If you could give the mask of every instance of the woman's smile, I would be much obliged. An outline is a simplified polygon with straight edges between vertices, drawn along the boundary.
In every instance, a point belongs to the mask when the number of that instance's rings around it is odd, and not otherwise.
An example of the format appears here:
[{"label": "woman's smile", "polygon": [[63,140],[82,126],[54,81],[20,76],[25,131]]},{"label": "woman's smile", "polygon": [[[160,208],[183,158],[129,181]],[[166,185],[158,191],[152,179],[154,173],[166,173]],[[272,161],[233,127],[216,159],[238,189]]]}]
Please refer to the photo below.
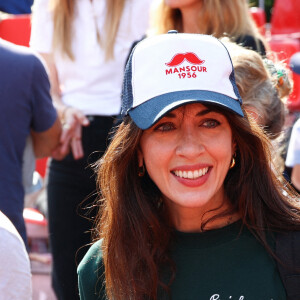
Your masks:
[{"label": "woman's smile", "polygon": [[210,169],[212,169],[208,166],[205,167],[201,166],[197,166],[193,165],[195,166],[184,166],[178,167],[171,171],[171,173],[180,183],[189,187],[197,187],[205,183],[208,178]]}]

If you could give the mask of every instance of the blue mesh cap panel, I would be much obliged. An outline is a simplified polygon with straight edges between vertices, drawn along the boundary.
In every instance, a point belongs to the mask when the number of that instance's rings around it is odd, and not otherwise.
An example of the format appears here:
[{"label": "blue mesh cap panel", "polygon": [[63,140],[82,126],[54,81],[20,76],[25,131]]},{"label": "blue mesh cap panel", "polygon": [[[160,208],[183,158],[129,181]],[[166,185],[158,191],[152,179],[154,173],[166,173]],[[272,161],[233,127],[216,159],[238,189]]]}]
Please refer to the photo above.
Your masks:
[{"label": "blue mesh cap panel", "polygon": [[242,104],[242,100],[237,87],[235,79],[234,70],[234,68],[231,73],[229,78],[232,84],[234,92],[236,95],[240,104],[241,106]]},{"label": "blue mesh cap panel", "polygon": [[132,83],[132,57],[134,50],[133,50],[130,55],[129,59],[126,65],[124,75],[122,90],[121,99],[121,115],[124,116],[128,113],[128,110],[132,107],[133,103]]},{"label": "blue mesh cap panel", "polygon": [[236,96],[237,97],[240,104],[242,105],[242,100],[236,84],[235,78],[233,65],[231,57],[229,52],[225,45],[224,45],[222,41],[218,40],[223,46],[226,50],[226,51],[228,54],[232,67],[232,71],[229,78],[231,83],[233,87],[234,92]]}]

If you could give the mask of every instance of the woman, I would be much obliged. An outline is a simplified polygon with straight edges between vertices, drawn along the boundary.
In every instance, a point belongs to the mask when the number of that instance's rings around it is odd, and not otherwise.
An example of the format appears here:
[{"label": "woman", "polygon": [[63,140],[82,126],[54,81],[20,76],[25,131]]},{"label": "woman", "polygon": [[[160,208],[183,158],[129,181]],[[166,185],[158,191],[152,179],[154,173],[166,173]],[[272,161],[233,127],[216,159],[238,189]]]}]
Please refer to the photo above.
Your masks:
[{"label": "woman", "polygon": [[49,229],[53,264],[52,281],[57,298],[71,300],[78,298],[76,266],[88,249],[83,245],[90,243],[90,230],[92,225],[89,219],[93,217],[94,213],[82,210],[79,206],[84,200],[83,207],[90,207],[95,199],[96,184],[93,170],[88,167],[89,163],[95,162],[104,152],[108,143],[107,136],[114,123],[114,116],[119,114],[122,77],[126,56],[133,41],[141,37],[145,31],[147,26],[149,0],[112,0],[102,1],[80,0],[35,0],[32,24],[31,46],[42,55],[46,62],[50,73],[52,96],[63,126],[61,144],[54,154],[50,166],[48,190]]},{"label": "woman", "polygon": [[[135,47],[126,68],[123,89],[123,111],[126,116],[116,133],[106,153],[100,161],[98,180],[102,198],[97,229],[97,242],[92,246],[78,268],[81,299],[129,299],[286,299],[285,291],[272,256],[274,252],[274,231],[300,229],[299,207],[290,191],[282,185],[271,169],[268,140],[257,125],[249,119],[241,107],[241,99],[235,81],[231,59],[225,46],[212,36],[189,34],[178,34],[174,32],[145,39]],[[282,188],[288,193],[283,197]]]},{"label": "woman", "polygon": [[217,0],[160,0],[156,10],[154,10],[152,24],[150,30],[150,34],[162,34],[170,30],[174,29],[179,32],[194,33],[211,34],[218,38],[228,36],[231,40],[248,48],[258,51],[260,54],[265,55],[265,51],[266,45],[263,38],[260,34],[249,12],[248,1],[244,0],[221,1]]}]

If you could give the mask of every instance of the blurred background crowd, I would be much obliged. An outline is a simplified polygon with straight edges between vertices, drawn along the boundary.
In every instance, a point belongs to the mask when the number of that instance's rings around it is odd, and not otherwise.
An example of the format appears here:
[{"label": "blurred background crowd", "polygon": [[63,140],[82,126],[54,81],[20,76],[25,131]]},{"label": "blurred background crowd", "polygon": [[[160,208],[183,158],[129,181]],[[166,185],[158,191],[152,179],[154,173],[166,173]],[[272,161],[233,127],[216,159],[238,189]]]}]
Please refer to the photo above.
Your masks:
[{"label": "blurred background crowd", "polygon": [[[263,0],[256,1],[236,0],[78,0],[0,0],[0,154],[0,222],[0,299],[79,299],[78,293],[76,268],[92,242],[91,234],[96,213],[94,206],[97,196],[93,165],[105,151],[113,128],[119,124],[121,103],[120,99],[123,73],[130,51],[136,43],[148,35],[161,34],[174,29],[179,32],[211,34],[245,47],[245,57],[235,56],[235,48],[229,48],[244,104],[258,123],[263,127],[274,148],[274,165],[294,187],[296,191],[300,190],[300,123],[300,77],[299,73],[300,37],[300,2],[296,0]],[[12,287],[18,277],[23,280],[19,290]],[[264,60],[264,65],[257,65],[258,59],[255,55]],[[257,52],[252,57],[246,48]],[[12,292],[11,298],[2,295]],[[46,282],[45,289],[40,282]]]}]

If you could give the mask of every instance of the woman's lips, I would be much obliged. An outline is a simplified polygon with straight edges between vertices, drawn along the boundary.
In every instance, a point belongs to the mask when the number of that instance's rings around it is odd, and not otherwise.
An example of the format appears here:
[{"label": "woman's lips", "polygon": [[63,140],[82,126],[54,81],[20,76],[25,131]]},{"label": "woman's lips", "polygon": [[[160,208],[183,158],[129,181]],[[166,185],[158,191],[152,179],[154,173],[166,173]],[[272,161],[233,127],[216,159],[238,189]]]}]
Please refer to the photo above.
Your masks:
[{"label": "woman's lips", "polygon": [[204,167],[196,167],[198,168],[192,167],[180,167],[172,170],[171,172],[174,177],[181,183],[189,187],[196,187],[200,186],[206,182],[209,176],[212,167],[206,166]]}]

